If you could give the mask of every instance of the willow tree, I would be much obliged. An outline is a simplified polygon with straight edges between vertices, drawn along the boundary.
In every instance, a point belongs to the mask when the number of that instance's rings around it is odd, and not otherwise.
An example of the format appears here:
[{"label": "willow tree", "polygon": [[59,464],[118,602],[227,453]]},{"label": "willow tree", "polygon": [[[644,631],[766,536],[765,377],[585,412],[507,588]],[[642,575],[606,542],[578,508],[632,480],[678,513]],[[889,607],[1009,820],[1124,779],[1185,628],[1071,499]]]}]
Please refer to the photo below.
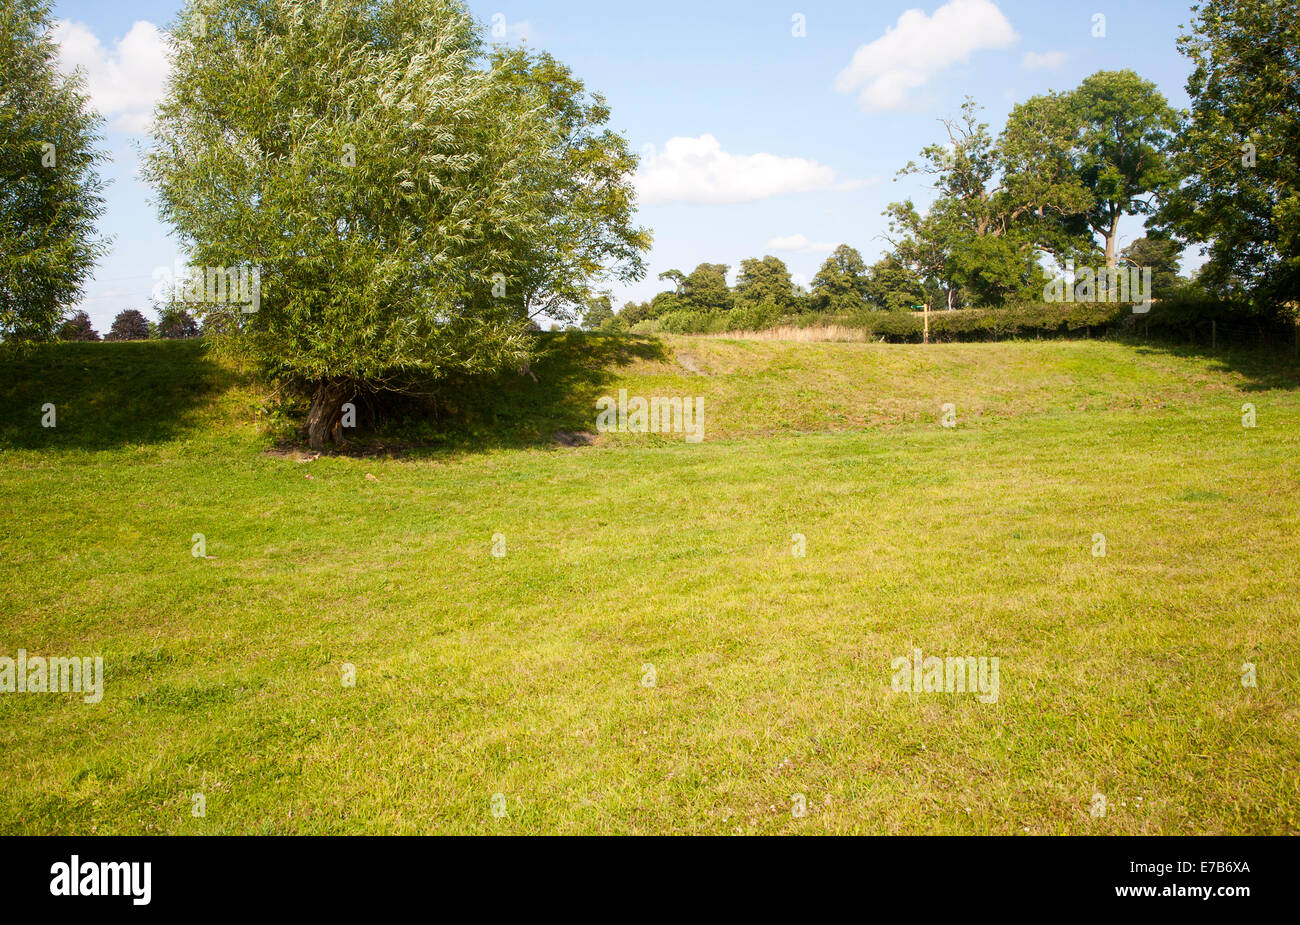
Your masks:
[{"label": "willow tree", "polygon": [[106,157],[99,148],[101,118],[91,110],[80,74],[63,75],[57,69],[49,0],[6,0],[0,4],[0,340],[43,340],[56,335],[68,305],[79,297],[85,279],[106,247],[96,230],[96,221],[103,212],[103,183],[96,170]]},{"label": "willow tree", "polygon": [[465,372],[494,372],[526,363],[534,346],[529,317],[540,312],[564,319],[604,280],[640,278],[649,236],[632,226],[634,199],[629,179],[636,162],[622,138],[603,128],[609,110],[555,61],[515,50],[487,55],[478,28],[462,4],[449,0],[320,0],[191,0],[170,32],[173,72],[156,117],[155,143],[145,155],[145,173],[158,189],[160,210],[187,250],[191,266],[210,272],[255,267],[261,284],[256,300],[202,306],[229,318],[214,339],[219,347],[250,358],[269,376],[300,386],[311,398],[306,427],[313,449],[338,438],[343,405],[361,390],[380,390]]}]

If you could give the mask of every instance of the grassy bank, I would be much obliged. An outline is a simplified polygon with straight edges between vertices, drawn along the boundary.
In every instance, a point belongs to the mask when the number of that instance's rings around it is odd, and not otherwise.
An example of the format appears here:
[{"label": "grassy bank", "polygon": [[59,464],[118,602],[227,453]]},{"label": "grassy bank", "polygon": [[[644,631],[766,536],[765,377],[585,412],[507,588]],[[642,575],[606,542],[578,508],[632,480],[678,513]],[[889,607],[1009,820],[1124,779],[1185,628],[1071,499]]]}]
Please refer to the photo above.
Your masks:
[{"label": "grassy bank", "polygon": [[[631,342],[566,335],[528,375],[469,386],[427,450],[380,458],[331,456],[307,462],[269,452],[276,438],[257,423],[265,396],[188,344],[68,345],[7,367],[0,381],[6,416],[0,431],[0,654],[102,655],[107,676],[101,703],[53,694],[0,695],[0,832],[641,832],[1276,833],[1300,830],[1300,655],[1296,602],[1300,597],[1300,390],[1285,357],[1203,355],[1098,341],[943,345],[793,344],[684,338]],[[594,430],[593,398],[622,388],[634,394],[704,396],[705,441],[604,434],[592,448],[556,448],[554,430]],[[893,692],[891,660],[920,648],[927,655],[998,656],[1000,697]],[[44,401],[58,407],[58,427],[38,426]],[[1242,428],[1242,403],[1255,404],[1258,427]],[[394,419],[374,439],[410,437]],[[938,426],[945,402],[955,405],[956,428]],[[1256,666],[1257,687],[1241,685],[1243,662]],[[1106,797],[1107,815],[1093,817],[1094,793]],[[1106,556],[1093,556],[1094,533],[1105,534]],[[198,532],[210,559],[190,554]]]}]

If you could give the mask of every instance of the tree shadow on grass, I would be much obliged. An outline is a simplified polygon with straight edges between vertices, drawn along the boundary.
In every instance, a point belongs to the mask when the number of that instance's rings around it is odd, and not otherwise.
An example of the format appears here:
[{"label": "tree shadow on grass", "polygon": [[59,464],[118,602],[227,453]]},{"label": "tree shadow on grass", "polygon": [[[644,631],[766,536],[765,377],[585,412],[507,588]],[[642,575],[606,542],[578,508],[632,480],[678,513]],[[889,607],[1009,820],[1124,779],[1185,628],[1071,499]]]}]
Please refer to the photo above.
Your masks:
[{"label": "tree shadow on grass", "polygon": [[606,392],[618,369],[637,361],[667,360],[668,353],[662,341],[638,335],[564,331],[539,333],[538,354],[528,369],[489,376],[458,377],[416,388],[423,394],[361,396],[357,400],[361,430],[348,434],[349,444],[339,451],[347,456],[416,450],[471,451],[556,445],[594,430],[596,399]]},{"label": "tree shadow on grass", "polygon": [[[199,412],[237,381],[237,374],[207,358],[201,339],[133,342],[36,344],[22,350],[0,346],[0,448],[104,450],[127,445],[160,443],[200,427]],[[42,426],[48,418],[46,405],[53,405],[53,427]]]},{"label": "tree shadow on grass", "polygon": [[1129,340],[1139,355],[1162,355],[1189,358],[1205,361],[1211,370],[1236,374],[1244,378],[1242,389],[1247,392],[1278,390],[1288,391],[1300,388],[1300,359],[1291,343],[1236,343],[1220,344],[1214,348],[1207,344],[1177,344],[1172,342]]}]

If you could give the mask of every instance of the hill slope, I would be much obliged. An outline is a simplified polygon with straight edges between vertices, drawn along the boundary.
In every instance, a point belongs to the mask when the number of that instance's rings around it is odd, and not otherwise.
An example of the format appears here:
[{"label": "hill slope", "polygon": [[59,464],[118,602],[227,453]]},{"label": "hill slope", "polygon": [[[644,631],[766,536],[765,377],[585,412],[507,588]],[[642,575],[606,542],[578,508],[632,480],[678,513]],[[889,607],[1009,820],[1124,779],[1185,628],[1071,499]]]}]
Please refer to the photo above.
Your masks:
[{"label": "hill slope", "polygon": [[[565,336],[534,372],[464,397],[453,449],[383,458],[328,456],[307,462],[272,454],[252,412],[264,398],[184,345],[72,345],[0,378],[6,417],[0,440],[0,655],[102,657],[106,679],[98,704],[73,693],[0,695],[0,833],[646,832],[1295,833],[1300,830],[1300,643],[1295,624],[1300,588],[1300,394],[1283,365],[1240,357],[1220,361],[1104,343],[896,347],[668,341],[662,349]],[[596,448],[556,449],[551,429],[589,427],[594,397],[625,386],[635,394],[704,394],[705,442],[619,436]],[[895,691],[895,660],[923,656],[1000,659],[998,696]],[[35,432],[41,400],[59,403],[55,433]],[[957,404],[957,428],[932,423],[943,400]],[[1242,403],[1256,405],[1258,427],[1242,428]],[[508,437],[475,435],[495,415]],[[206,816],[192,815],[193,794],[205,794]]]},{"label": "hill slope", "polygon": [[[1288,355],[1244,352],[1212,358],[1192,352],[1106,341],[1014,342],[926,346],[849,343],[791,343],[682,337],[621,339],[603,334],[543,334],[543,354],[528,373],[464,380],[436,387],[434,403],[406,400],[379,402],[377,420],[367,420],[363,401],[362,428],[348,436],[357,443],[476,447],[550,445],[556,432],[595,432],[596,400],[602,396],[697,397],[704,399],[706,439],[714,440],[937,423],[943,404],[953,403],[958,427],[980,426],[1030,415],[1184,406],[1269,389],[1290,390],[1300,385],[1300,364]],[[208,356],[199,341],[55,345],[18,360],[0,358],[0,446],[106,448],[122,444],[146,444],[215,432],[292,439],[293,407],[279,405],[241,374]],[[609,434],[599,442],[668,442],[669,437]],[[42,428],[40,407],[54,402],[61,426]]]}]

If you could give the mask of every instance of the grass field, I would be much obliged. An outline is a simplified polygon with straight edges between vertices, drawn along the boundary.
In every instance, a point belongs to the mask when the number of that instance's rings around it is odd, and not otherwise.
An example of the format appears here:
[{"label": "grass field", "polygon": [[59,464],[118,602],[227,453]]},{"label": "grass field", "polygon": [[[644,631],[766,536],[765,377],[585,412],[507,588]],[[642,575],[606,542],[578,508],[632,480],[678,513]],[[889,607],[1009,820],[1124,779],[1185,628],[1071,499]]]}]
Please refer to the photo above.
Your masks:
[{"label": "grass field", "polygon": [[[106,680],[99,704],[69,693],[0,695],[0,833],[1296,833],[1300,825],[1300,374],[1291,355],[1204,354],[1101,341],[908,346],[674,338],[661,342],[556,336],[534,373],[466,390],[459,424],[420,437],[432,447],[395,454],[307,457],[273,449],[279,438],[255,388],[190,343],[61,345],[0,367],[0,654],[103,656]],[[554,431],[594,429],[594,397],[623,388],[633,395],[704,397],[705,441],[691,446],[679,436],[601,435],[593,447],[557,448]],[[926,655],[1000,658],[999,697],[893,691],[891,661],[917,648]],[[40,427],[43,403],[56,404],[57,427]],[[942,404],[954,404],[956,427],[940,427]],[[1244,402],[1256,406],[1257,427],[1242,427]],[[1243,664],[1255,665],[1256,687],[1243,686]],[[191,555],[196,532],[209,559]]]}]

